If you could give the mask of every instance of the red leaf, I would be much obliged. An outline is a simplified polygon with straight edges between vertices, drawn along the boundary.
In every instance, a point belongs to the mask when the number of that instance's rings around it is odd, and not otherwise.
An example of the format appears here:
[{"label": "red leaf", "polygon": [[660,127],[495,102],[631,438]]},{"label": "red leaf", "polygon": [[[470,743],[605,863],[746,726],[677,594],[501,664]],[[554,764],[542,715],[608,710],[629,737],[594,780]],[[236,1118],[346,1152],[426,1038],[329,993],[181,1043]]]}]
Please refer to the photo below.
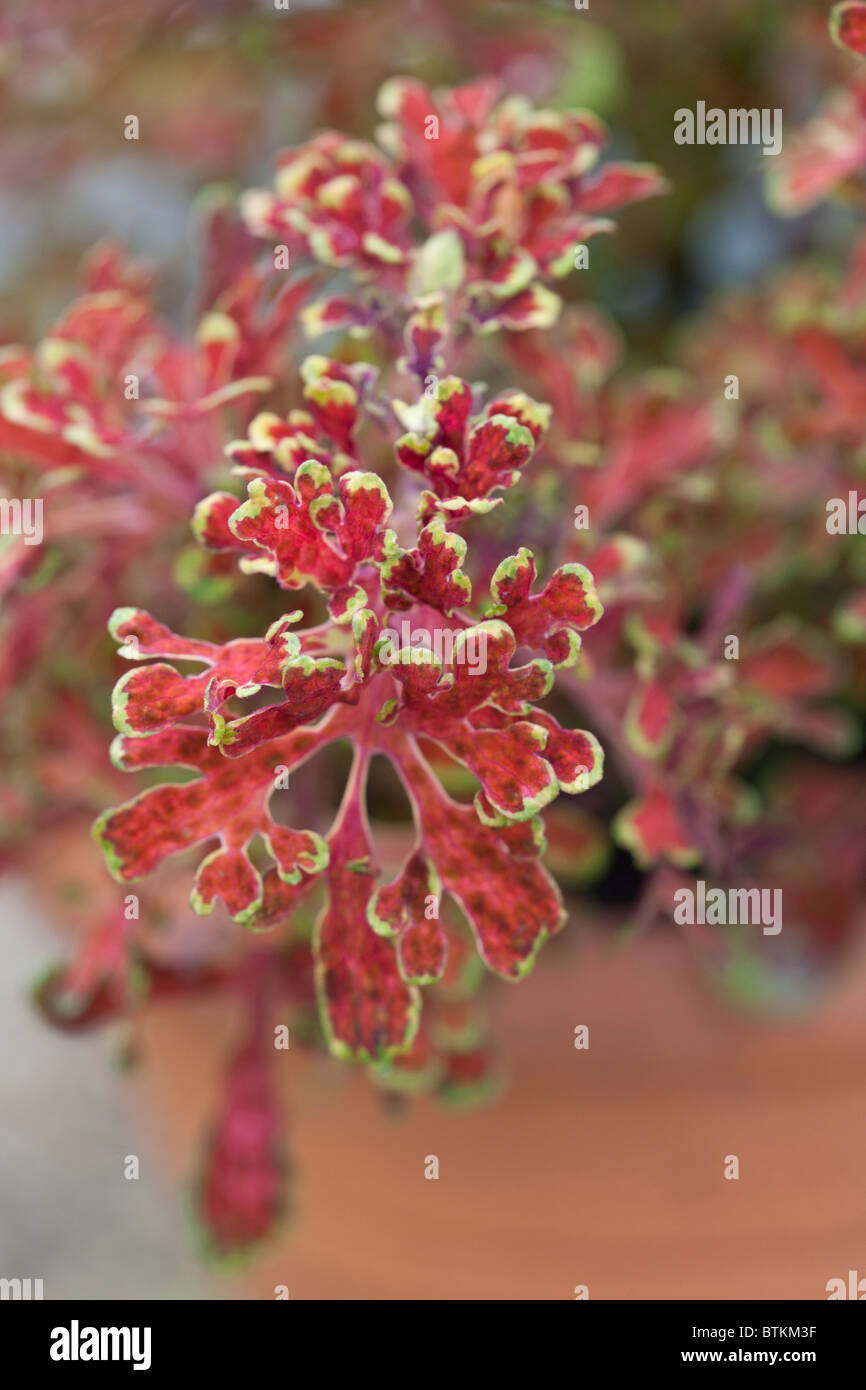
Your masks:
[{"label": "red leaf", "polygon": [[835,5],[830,16],[830,31],[835,42],[860,56],[866,54],[866,5],[858,0],[845,0],[845,3]]},{"label": "red leaf", "polygon": [[536,953],[546,936],[559,930],[565,918],[557,888],[536,857],[517,857],[498,829],[480,824],[472,808],[456,804],[445,794],[425,760],[415,749],[396,747],[392,751],[420,818],[425,849],[435,866],[445,889],[455,898],[474,930],[479,950],[490,969],[515,980],[530,971]]},{"label": "red leaf", "polygon": [[417,992],[402,979],[393,943],[376,933],[368,920],[368,905],[374,889],[374,866],[360,802],[364,792],[363,774],[357,766],[349,782],[338,822],[329,839],[330,865],[327,876],[329,901],[316,927],[314,942],[317,985],[330,1049],[338,1056],[379,1062],[410,1045],[417,1027],[420,1003]]},{"label": "red leaf", "polygon": [[273,1230],[285,1211],[285,1168],[279,1147],[279,1116],[267,1074],[266,1051],[254,1038],[241,1049],[228,1069],[222,1112],[209,1146],[204,1170],[197,1193],[197,1210],[203,1224],[207,1254],[220,1259],[245,1255]]},{"label": "red leaf", "polygon": [[677,865],[685,867],[695,863],[700,859],[700,851],[692,841],[681,819],[674,797],[661,782],[655,782],[644,794],[624,807],[617,818],[614,828],[615,838],[631,851],[639,866],[646,867],[665,857]]},{"label": "red leaf", "polygon": [[500,563],[491,582],[491,593],[495,603],[487,611],[490,616],[503,616],[513,631],[517,644],[542,651],[558,667],[574,665],[580,652],[580,633],[597,622],[603,612],[590,572],[581,564],[568,564],[557,570],[539,595],[531,595],[531,589],[536,577],[534,558],[528,549],[522,548],[517,554]]},{"label": "red leaf", "polygon": [[294,885],[303,875],[320,873],[327,861],[327,850],[322,838],[310,831],[290,840],[269,816],[268,803],[275,786],[276,771],[281,765],[290,769],[309,757],[329,736],[326,723],[318,730],[300,729],[239,761],[230,761],[208,746],[206,730],[180,726],[142,738],[118,737],[112,757],[123,770],[160,766],[194,767],[201,776],[190,782],[152,787],[119,808],[105,812],[94,825],[94,835],[103,848],[113,875],[124,883],[148,874],[167,857],[218,837],[228,858],[215,860],[212,854],[203,859],[191,900],[198,913],[210,912],[216,892],[223,895],[234,919],[254,925],[263,897],[262,881],[248,854],[249,843],[256,834],[264,836],[281,878]]}]

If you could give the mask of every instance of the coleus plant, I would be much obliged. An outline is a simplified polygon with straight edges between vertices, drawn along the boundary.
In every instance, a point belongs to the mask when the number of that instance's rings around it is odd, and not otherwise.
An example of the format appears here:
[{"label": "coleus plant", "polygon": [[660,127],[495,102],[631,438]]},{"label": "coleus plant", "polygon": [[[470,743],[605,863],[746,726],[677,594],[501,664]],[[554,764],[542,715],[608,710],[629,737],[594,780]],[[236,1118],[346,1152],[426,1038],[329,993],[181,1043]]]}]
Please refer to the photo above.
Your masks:
[{"label": "coleus plant", "polygon": [[[300,628],[301,609],[286,613],[262,638],[215,645],[178,637],[146,613],[120,609],[111,623],[124,655],[161,659],[133,669],[115,690],[116,764],[126,769],[178,765],[197,770],[196,781],[153,788],[99,819],[96,831],[117,878],[140,879],[171,853],[219,839],[198,867],[192,902],[203,913],[220,897],[235,920],[257,930],[286,919],[321,880],[328,898],[314,937],[317,982],[326,1034],[336,1053],[380,1064],[410,1045],[417,1027],[421,986],[441,979],[448,953],[438,903],[449,893],[471,923],[481,955],[490,968],[513,980],[527,972],[541,943],[564,920],[558,891],[540,861],[543,839],[539,812],[562,791],[581,792],[601,777],[601,750],[592,733],[563,729],[540,704],[552,687],[555,669],[575,664],[582,635],[602,614],[591,576],[583,565],[563,565],[540,587],[529,551],[504,558],[476,615],[460,525],[490,508],[530,462],[545,426],[546,410],[519,393],[480,405],[467,382],[445,377],[434,396],[420,398],[415,429],[397,438],[396,457],[416,485],[396,510],[381,476],[357,467],[357,431],[364,409],[384,415],[388,405],[372,397],[368,371],[313,357],[303,365],[309,412],[255,418],[248,439],[230,448],[247,483],[247,501],[219,492],[198,505],[194,527],[204,546],[271,575],[285,591],[315,587],[328,605],[325,622]],[[339,814],[327,836],[277,825],[267,807],[279,781],[332,741],[349,738],[355,753]],[[416,828],[415,844],[393,882],[381,883],[367,821],[365,790],[369,760],[377,752],[392,760],[410,797]],[[433,743],[472,772],[479,786],[473,807],[456,803],[444,792],[418,740]],[[280,692],[249,714],[235,714],[231,706],[264,692]],[[391,631],[407,621],[414,636],[395,651]],[[188,676],[162,658],[195,662],[205,669]],[[261,872],[252,842],[266,846],[270,864]],[[439,656],[431,633],[446,637],[447,656]]]},{"label": "coleus plant", "polygon": [[[133,929],[116,911],[108,912],[73,968],[51,972],[39,989],[39,1004],[54,1021],[73,1028],[138,1010],[145,997],[214,986],[240,991],[250,1010],[250,1034],[230,1071],[225,1115],[213,1138],[197,1198],[210,1249],[223,1256],[244,1249],[267,1232],[285,1202],[262,1036],[282,979],[303,1015],[315,981],[324,1033],[333,1053],[367,1062],[380,1084],[399,1091],[434,1088],[454,1101],[480,1094],[491,1081],[483,1024],[471,1001],[480,981],[472,954],[508,980],[524,976],[543,940],[565,920],[559,891],[543,863],[542,810],[562,791],[581,792],[601,777],[601,748],[591,733],[562,727],[543,704],[558,671],[576,664],[582,633],[602,615],[591,575],[582,564],[565,564],[540,583],[528,548],[480,566],[482,595],[460,527],[491,514],[533,459],[548,428],[550,411],[521,392],[486,393],[457,375],[434,377],[466,328],[520,332],[559,311],[543,285],[571,238],[603,229],[593,212],[662,188],[655,172],[623,165],[590,177],[602,133],[591,117],[533,116],[520,102],[498,109],[496,140],[512,140],[475,194],[480,157],[493,151],[494,84],[483,83],[438,96],[447,157],[424,195],[407,156],[385,175],[367,148],[329,136],[313,145],[312,182],[296,189],[295,210],[307,220],[291,247],[309,270],[343,263],[311,225],[310,193],[343,248],[347,229],[360,248],[359,285],[349,300],[366,313],[378,292],[386,309],[376,321],[419,399],[406,405],[370,366],[313,356],[302,365],[302,409],[258,415],[227,451],[248,495],[211,494],[195,508],[194,534],[221,574],[234,561],[300,597],[261,637],[218,642],[183,638],[142,610],[118,609],[110,626],[124,656],[148,661],[123,677],[116,690],[114,764],[125,771],[171,769],[171,779],[101,817],[95,830],[117,879],[134,882],[180,851],[217,844],[198,864],[190,901],[196,913],[210,914],[218,901],[249,932],[250,960],[219,957],[205,973],[161,968],[150,926]],[[341,806],[329,831],[287,828],[269,810],[273,794],[321,749],[343,740],[355,750]],[[411,800],[416,840],[395,874],[383,875],[371,839],[365,795],[370,760],[378,753],[392,761]],[[399,259],[382,245],[383,200],[359,195],[358,165],[406,213],[414,195],[432,223],[423,237],[405,222]],[[231,344],[246,345],[246,322],[236,313],[262,278],[243,245],[210,324],[234,323]],[[435,204],[460,184],[472,210],[440,236]],[[457,762],[478,785],[474,805],[452,799],[438,775]],[[254,349],[233,357],[243,375],[265,365]],[[335,180],[317,177],[324,145],[335,155]],[[340,317],[318,306],[306,324],[333,327]],[[398,94],[419,96],[411,84],[392,84],[388,101],[398,115]],[[295,281],[279,303],[301,303],[307,281]],[[395,650],[394,624],[422,635]],[[264,338],[270,371],[279,337]],[[324,897],[313,932],[309,904]],[[521,228],[517,205],[536,210]],[[475,312],[496,300],[507,313]],[[178,781],[177,767],[195,772],[194,781]],[[279,216],[290,220],[284,184]],[[479,297],[480,273],[495,277]],[[402,114],[411,135],[412,103]]]},{"label": "coleus plant", "polygon": [[250,231],[313,260],[329,272],[345,270],[354,282],[351,294],[330,294],[306,307],[302,315],[309,335],[338,329],[364,336],[379,327],[391,348],[407,337],[408,366],[423,376],[441,367],[441,343],[467,329],[482,333],[549,327],[558,317],[562,301],[549,285],[573,271],[576,248],[614,225],[605,214],[664,191],[667,184],[654,166],[620,162],[598,163],[608,136],[603,123],[588,112],[538,111],[524,96],[503,97],[501,84],[491,77],[435,93],[415,79],[394,77],[384,84],[377,101],[382,120],[375,144],[328,131],[280,158],[272,190],[245,193],[240,204]]},{"label": "coleus plant", "polygon": [[[146,999],[216,987],[243,999],[249,1022],[227,1079],[225,1106],[204,1164],[196,1200],[212,1251],[231,1254],[267,1234],[286,1201],[269,1067],[269,1025],[286,999],[314,1043],[317,1010],[332,1052],[361,1060],[378,1086],[463,1098],[490,1084],[490,1058],[474,996],[484,970],[519,979],[563,917],[558,891],[542,861],[545,818],[575,855],[580,817],[558,795],[597,783],[603,739],[610,773],[598,787],[618,839],[644,875],[637,925],[664,914],[673,874],[700,865],[724,875],[743,863],[804,862],[797,817],[771,806],[771,824],[757,823],[743,766],[777,732],[841,752],[835,695],[843,674],[819,633],[768,621],[773,590],[792,570],[784,535],[760,522],[768,492],[788,498],[801,564],[811,555],[804,493],[786,491],[792,473],[767,444],[766,416],[786,405],[791,443],[821,434],[831,478],[844,478],[857,383],[828,369],[827,347],[797,350],[798,372],[810,363],[803,397],[753,374],[738,430],[719,429],[718,384],[732,338],[719,314],[720,351],[686,352],[690,372],[618,376],[618,335],[589,304],[563,306],[551,287],[569,267],[571,248],[602,229],[602,213],[664,186],[645,166],[594,167],[604,135],[594,117],[535,112],[483,82],[440,95],[399,79],[385,87],[377,145],[327,133],[281,160],[273,192],[248,194],[241,207],[262,254],[239,242],[236,272],[255,274],[283,244],[317,299],[304,317],[308,332],[346,336],[302,364],[298,408],[260,413],[227,451],[247,497],[221,490],[195,507],[194,535],[221,577],[234,565],[274,589],[258,634],[232,616],[206,628],[159,605],[117,611],[111,629],[132,667],[115,694],[117,781],[139,769],[148,789],[100,819],[97,831],[116,876],[126,884],[159,869],[141,903],[188,882],[188,851],[198,856],[191,901],[217,940],[222,913],[235,917],[235,953],[220,945],[205,971],[163,967],[153,932],[109,911],[78,963],[43,982],[40,1004],[67,1027],[137,1011]],[[397,770],[412,811],[411,843],[370,829],[367,796],[380,754]],[[313,758],[342,744],[353,750],[340,806],[330,825],[308,779]],[[305,813],[297,829],[283,825],[277,793],[288,781]],[[738,674],[719,652],[730,625],[744,636]],[[776,323],[763,324],[769,364],[785,359]],[[477,386],[474,372],[522,382],[523,392]],[[825,803],[851,810],[853,792],[821,784]],[[841,835],[848,893],[862,862]],[[457,798],[455,765],[476,790],[474,804]],[[858,354],[855,327],[837,347],[848,362]],[[572,503],[587,506],[589,529],[571,527]],[[238,373],[257,372],[255,352],[239,359]],[[805,802],[814,782],[790,780]],[[815,370],[826,398],[814,410]]]},{"label": "coleus plant", "polygon": [[[287,331],[306,292],[302,278],[280,283],[249,261],[243,229],[227,230],[215,211],[202,237],[203,305],[189,337],[168,324],[154,308],[151,277],[110,244],[97,247],[85,265],[83,291],[32,351],[12,345],[0,349],[0,449],[3,455],[3,483],[8,495],[39,496],[44,512],[44,543],[34,547],[18,536],[3,537],[0,577],[0,692],[4,693],[2,738],[9,781],[37,811],[41,779],[29,777],[25,760],[33,754],[21,725],[32,731],[35,749],[51,741],[58,700],[99,711],[98,688],[112,673],[101,632],[116,599],[134,589],[184,612],[226,590],[219,561],[201,563],[189,541],[186,517],[212,479],[213,460],[231,432],[246,424],[264,390],[271,390],[285,352]],[[17,815],[9,820],[9,833],[19,838],[28,821]],[[19,706],[26,677],[26,718]]]},{"label": "coleus plant", "polygon": [[[795,135],[791,143],[767,177],[769,201],[774,210],[788,216],[800,215],[814,207],[829,195],[844,189],[854,202],[860,202],[858,189],[866,161],[866,83],[861,62],[853,69],[844,85],[834,86],[824,99],[819,109]],[[861,0],[843,0],[830,11],[830,33],[839,48],[862,59],[866,52],[866,8]]]},{"label": "coleus plant", "polygon": [[[510,335],[505,348],[531,390],[541,389],[556,409],[548,450],[555,462],[548,516],[557,556],[588,564],[607,611],[588,660],[562,678],[575,707],[603,736],[613,773],[605,783],[626,793],[610,805],[612,835],[643,875],[630,931],[670,915],[672,874],[698,870],[723,881],[763,871],[783,840],[793,852],[794,823],[768,829],[754,772],[774,739],[837,759],[852,756],[858,746],[862,705],[862,568],[855,538],[843,543],[826,529],[825,497],[848,496],[862,474],[861,444],[863,251],[859,244],[844,276],[803,266],[788,269],[766,293],[737,294],[705,314],[680,351],[684,368],[617,377],[617,336],[591,306],[568,306],[551,332]],[[792,921],[786,942],[797,941],[814,972],[853,930],[857,914],[846,909],[845,922],[813,910]],[[851,824],[837,826],[841,860],[850,866],[850,887],[863,872],[863,859],[851,850]],[[800,878],[814,872],[810,856],[800,847]],[[736,399],[722,399],[725,380],[739,382]],[[714,939],[712,952],[722,956],[736,943]],[[573,501],[582,520],[569,525]]]},{"label": "coleus plant", "polygon": [[[715,309],[689,335],[681,352],[690,369],[601,381],[592,394],[559,366],[567,352],[606,377],[617,356],[603,325],[581,311],[581,331],[567,350],[555,337],[548,355],[532,333],[511,343],[534,377],[548,376],[558,418],[577,422],[591,466],[569,461],[569,434],[551,441],[559,460],[553,519],[559,556],[589,565],[606,611],[587,658],[561,679],[574,706],[602,737],[609,757],[606,799],[613,837],[641,873],[639,896],[627,925],[633,930],[669,916],[674,872],[699,871],[720,881],[734,880],[762,859],[768,837],[751,771],[772,737],[842,758],[856,749],[857,721],[840,701],[855,698],[837,624],[856,641],[849,550],[825,532],[823,504],[815,506],[815,478],[835,494],[853,483],[851,448],[858,315],[855,280],[832,291],[838,341],[831,345],[818,329],[829,292],[819,276],[813,284],[815,323],[808,326],[800,271],[796,313],[787,334],[781,312],[796,303],[790,283],[780,287],[771,305],[739,299]],[[734,365],[741,372],[742,401],[721,400],[726,375]],[[586,524],[572,529],[570,501],[578,498]],[[806,438],[813,444],[807,464],[800,453]],[[713,951],[723,954],[731,942],[713,941]],[[788,934],[812,932],[805,920]],[[807,938],[806,952],[824,949]],[[840,307],[850,301],[850,324]],[[814,595],[805,605],[802,585]]]}]

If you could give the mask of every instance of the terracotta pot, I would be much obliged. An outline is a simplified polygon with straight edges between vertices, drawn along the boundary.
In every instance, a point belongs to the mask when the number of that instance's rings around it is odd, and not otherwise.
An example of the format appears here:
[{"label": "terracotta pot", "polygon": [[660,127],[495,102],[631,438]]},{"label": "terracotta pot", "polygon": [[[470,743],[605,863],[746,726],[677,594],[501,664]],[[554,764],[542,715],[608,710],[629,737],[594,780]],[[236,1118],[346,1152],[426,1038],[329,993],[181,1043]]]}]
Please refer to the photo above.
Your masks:
[{"label": "terracotta pot", "polygon": [[[502,1100],[480,1111],[448,1112],[423,1100],[401,1121],[390,1118],[363,1077],[332,1062],[292,1052],[278,1054],[295,1167],[293,1223],[246,1273],[223,1287],[223,1296],[271,1298],[280,1283],[297,1299],[572,1299],[576,1285],[587,1284],[591,1298],[824,1298],[827,1280],[864,1266],[866,1240],[863,1177],[866,1148],[866,960],[859,957],[817,1011],[795,1021],[768,1023],[727,1012],[704,988],[684,944],[659,932],[614,953],[599,937],[587,936],[575,951],[539,963],[533,976],[517,986],[497,985],[491,997],[492,1026],[502,1045],[511,1085]],[[148,1017],[142,1034],[146,1060],[136,1080],[145,1125],[153,1118],[177,1182],[194,1170],[200,1136],[213,1114],[222,1059],[235,1043],[237,1023],[223,1000],[209,999],[188,1006],[165,1005]],[[589,1025],[590,1049],[574,1049],[574,1028]],[[739,1158],[739,1180],[723,1176],[728,1154]],[[439,1180],[425,1180],[425,1159],[439,1158]]]}]

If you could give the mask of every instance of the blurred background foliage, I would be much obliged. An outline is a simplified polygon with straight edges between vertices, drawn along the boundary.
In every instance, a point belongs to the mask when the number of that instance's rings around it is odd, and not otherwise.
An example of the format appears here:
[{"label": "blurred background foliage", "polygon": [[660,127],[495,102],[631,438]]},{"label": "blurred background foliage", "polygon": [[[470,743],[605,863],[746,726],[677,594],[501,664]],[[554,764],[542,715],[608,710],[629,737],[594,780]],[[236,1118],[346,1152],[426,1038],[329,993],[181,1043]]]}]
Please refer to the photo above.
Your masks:
[{"label": "blurred background foliage", "polygon": [[[796,251],[839,247],[849,231],[849,214],[837,205],[790,222],[766,209],[760,184],[768,163],[755,148],[678,146],[673,143],[673,111],[700,96],[711,106],[783,107],[787,135],[813,113],[832,79],[850,73],[850,59],[828,43],[825,0],[690,0],[593,0],[587,12],[566,3],[430,0],[289,1],[289,12],[276,10],[272,0],[79,0],[73,7],[54,0],[30,0],[0,8],[0,336],[29,339],[49,325],[73,293],[78,262],[96,238],[115,237],[156,266],[163,307],[177,322],[188,312],[197,266],[189,203],[216,185],[234,190],[266,181],[276,152],[326,125],[367,137],[373,132],[375,91],[391,73],[410,73],[432,84],[453,84],[484,71],[499,74],[506,88],[558,108],[586,105],[612,127],[612,155],[658,162],[671,178],[671,194],[623,217],[617,237],[600,241],[579,289],[628,324],[631,351],[649,360],[658,355],[672,321],[700,304],[715,288],[756,278]],[[126,115],[139,117],[139,142],[123,140]]]}]

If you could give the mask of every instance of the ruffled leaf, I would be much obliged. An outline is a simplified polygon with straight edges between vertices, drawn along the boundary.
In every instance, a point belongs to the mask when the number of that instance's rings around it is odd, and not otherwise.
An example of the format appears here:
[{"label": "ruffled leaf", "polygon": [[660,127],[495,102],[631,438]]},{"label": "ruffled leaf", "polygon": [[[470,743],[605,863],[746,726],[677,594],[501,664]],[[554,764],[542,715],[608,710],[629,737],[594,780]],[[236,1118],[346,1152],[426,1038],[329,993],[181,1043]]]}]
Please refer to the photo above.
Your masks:
[{"label": "ruffled leaf", "polygon": [[599,620],[603,612],[590,572],[581,564],[567,564],[554,573],[540,594],[532,595],[531,590],[536,578],[535,560],[529,550],[522,548],[519,552],[500,563],[491,582],[491,592],[494,602],[487,611],[490,616],[502,616],[508,623],[519,645],[542,651],[556,667],[573,666],[578,659],[581,643],[580,634]]}]

